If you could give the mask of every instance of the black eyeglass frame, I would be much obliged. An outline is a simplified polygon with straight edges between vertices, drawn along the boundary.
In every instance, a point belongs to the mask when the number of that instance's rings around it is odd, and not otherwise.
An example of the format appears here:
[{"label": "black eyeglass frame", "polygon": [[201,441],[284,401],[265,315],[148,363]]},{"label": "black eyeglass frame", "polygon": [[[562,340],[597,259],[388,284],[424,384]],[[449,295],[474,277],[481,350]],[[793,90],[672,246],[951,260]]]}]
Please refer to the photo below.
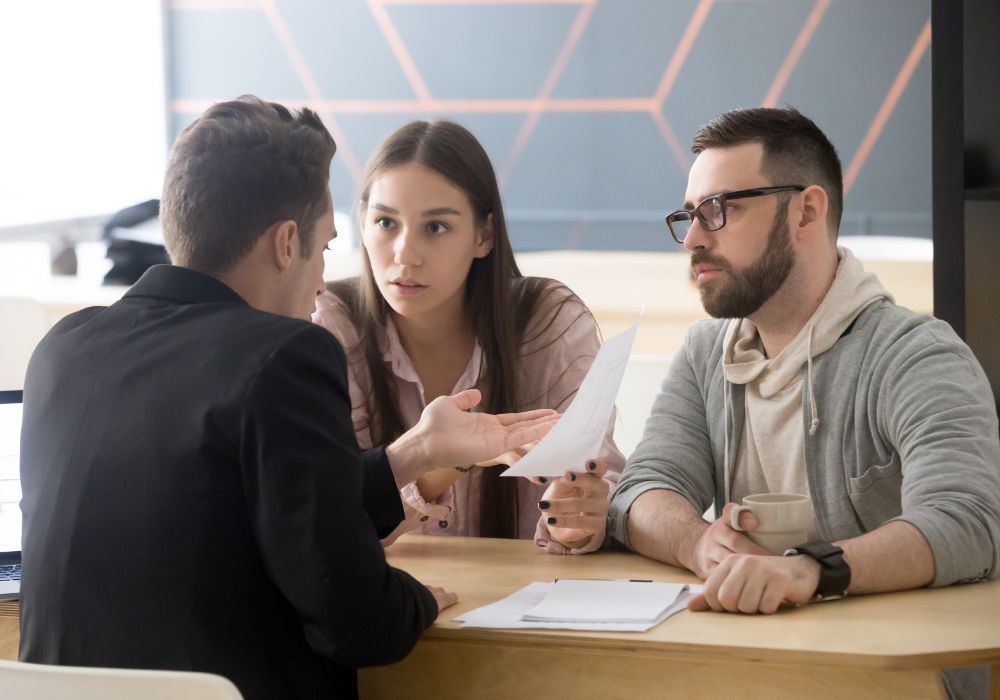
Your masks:
[{"label": "black eyeglass frame", "polygon": [[[749,189],[713,194],[699,202],[697,206],[692,209],[678,209],[666,215],[665,221],[672,237],[678,244],[682,244],[687,235],[678,236],[673,227],[672,220],[686,220],[693,221],[696,216],[705,231],[718,231],[725,227],[727,222],[726,207],[726,200],[761,196],[790,191],[804,191],[807,186],[797,185],[784,185]],[[708,202],[718,198],[722,224],[713,228],[709,224],[706,217],[700,211],[701,207]],[[685,215],[684,219],[677,218],[681,214]]]}]

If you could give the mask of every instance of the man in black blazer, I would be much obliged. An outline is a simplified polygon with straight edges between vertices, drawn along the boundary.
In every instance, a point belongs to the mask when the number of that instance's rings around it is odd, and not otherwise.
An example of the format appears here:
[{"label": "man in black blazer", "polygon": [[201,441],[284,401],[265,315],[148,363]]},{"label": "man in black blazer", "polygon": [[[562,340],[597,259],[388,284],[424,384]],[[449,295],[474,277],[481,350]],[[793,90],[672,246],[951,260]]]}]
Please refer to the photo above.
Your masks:
[{"label": "man in black blazer", "polygon": [[316,296],[324,290],[322,250],[335,234],[327,179],[335,145],[316,115],[246,98],[214,106],[180,135],[172,154],[164,188],[162,222],[174,265],[152,267],[119,302],[107,308],[89,308],[65,318],[40,343],[27,370],[22,437],[23,551],[20,659],[40,663],[211,671],[231,678],[247,698],[356,697],[356,667],[394,662],[407,655],[421,633],[455,597],[387,565],[379,540],[404,517],[396,487],[431,469],[483,461],[543,435],[552,423],[544,412],[498,417],[466,412],[479,400],[475,391],[431,402],[418,426],[388,447],[360,455],[352,431],[344,351],[329,332],[308,322]]}]

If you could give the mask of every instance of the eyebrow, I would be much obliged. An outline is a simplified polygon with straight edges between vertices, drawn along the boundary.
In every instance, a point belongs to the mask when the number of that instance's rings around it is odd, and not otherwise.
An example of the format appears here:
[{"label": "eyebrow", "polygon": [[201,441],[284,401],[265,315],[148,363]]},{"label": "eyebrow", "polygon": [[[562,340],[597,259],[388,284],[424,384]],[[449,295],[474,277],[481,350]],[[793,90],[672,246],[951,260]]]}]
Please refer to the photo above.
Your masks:
[{"label": "eyebrow", "polygon": [[699,204],[709,198],[717,195],[723,193],[721,191],[708,194],[694,202],[687,200],[682,204],[680,208],[687,210],[692,210]]},{"label": "eyebrow", "polygon": [[[421,216],[426,217],[446,215],[453,215],[460,216],[462,212],[450,207],[441,207],[422,211]],[[392,214],[400,214],[397,209],[378,203],[370,203],[369,208],[375,209]]]},{"label": "eyebrow", "polygon": [[441,207],[423,211],[421,215],[425,217],[447,215],[454,215],[459,216],[462,214],[457,210],[450,207]]}]

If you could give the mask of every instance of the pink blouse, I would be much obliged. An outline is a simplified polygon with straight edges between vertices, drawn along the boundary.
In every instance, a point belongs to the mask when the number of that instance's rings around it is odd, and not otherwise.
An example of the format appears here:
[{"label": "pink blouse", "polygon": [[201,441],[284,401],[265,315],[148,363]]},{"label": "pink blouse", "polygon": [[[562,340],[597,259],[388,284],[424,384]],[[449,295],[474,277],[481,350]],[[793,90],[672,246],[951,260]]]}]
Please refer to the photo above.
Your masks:
[{"label": "pink blouse", "polygon": [[[600,346],[594,319],[584,305],[575,298],[562,305],[554,319],[550,319],[554,307],[569,294],[563,287],[543,297],[542,308],[531,321],[542,326],[541,332],[528,327],[523,337],[530,339],[522,349],[520,386],[529,388],[532,395],[518,410],[549,408],[562,412],[568,407]],[[478,536],[482,470],[474,469],[463,474],[441,495],[428,502],[422,498],[415,482],[406,485],[400,490],[406,519],[382,542],[386,546],[407,531],[435,535]],[[356,330],[342,301],[328,291],[318,298],[313,321],[325,327],[338,338],[347,353],[353,425],[359,447],[364,450],[374,447],[369,422],[370,376]],[[395,380],[401,418],[406,429],[416,424],[426,404],[423,387],[391,320],[387,319],[384,336],[379,339],[382,356]],[[523,539],[533,538],[539,547],[557,553],[584,553],[601,547],[600,538],[594,538],[584,547],[571,550],[550,538],[545,516],[540,513],[537,504],[546,487],[536,485],[525,479],[518,479],[518,536]],[[608,463],[605,479],[613,490],[625,461],[612,439],[615,417],[611,418],[599,457]],[[484,382],[480,381],[484,360],[480,345],[476,341],[469,363],[452,390],[452,394],[474,387],[482,390]]]}]

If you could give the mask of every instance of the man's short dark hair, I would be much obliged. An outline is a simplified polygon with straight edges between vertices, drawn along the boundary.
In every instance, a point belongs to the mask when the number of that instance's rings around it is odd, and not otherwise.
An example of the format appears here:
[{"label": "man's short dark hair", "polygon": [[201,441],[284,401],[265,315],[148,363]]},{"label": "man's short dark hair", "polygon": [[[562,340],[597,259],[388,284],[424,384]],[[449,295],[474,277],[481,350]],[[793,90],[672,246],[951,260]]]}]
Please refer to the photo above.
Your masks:
[{"label": "man's short dark hair", "polygon": [[829,201],[828,222],[834,235],[839,229],[843,206],[843,182],[841,164],[835,148],[825,134],[810,120],[792,106],[783,108],[750,108],[734,110],[723,114],[701,127],[693,138],[692,153],[699,154],[706,149],[732,147],[750,143],[760,143],[763,147],[762,171],[771,181],[772,185],[798,184],[807,186],[815,184],[820,186],[826,191]]},{"label": "man's short dark hair", "polygon": [[271,224],[290,219],[297,223],[303,257],[311,255],[312,229],[325,212],[330,163],[337,146],[316,113],[306,108],[295,114],[279,104],[266,102],[252,96],[243,96],[235,100],[215,104],[180,134],[174,145],[166,174],[161,205],[161,220],[167,248],[175,264],[208,273],[224,272],[248,253]]}]

